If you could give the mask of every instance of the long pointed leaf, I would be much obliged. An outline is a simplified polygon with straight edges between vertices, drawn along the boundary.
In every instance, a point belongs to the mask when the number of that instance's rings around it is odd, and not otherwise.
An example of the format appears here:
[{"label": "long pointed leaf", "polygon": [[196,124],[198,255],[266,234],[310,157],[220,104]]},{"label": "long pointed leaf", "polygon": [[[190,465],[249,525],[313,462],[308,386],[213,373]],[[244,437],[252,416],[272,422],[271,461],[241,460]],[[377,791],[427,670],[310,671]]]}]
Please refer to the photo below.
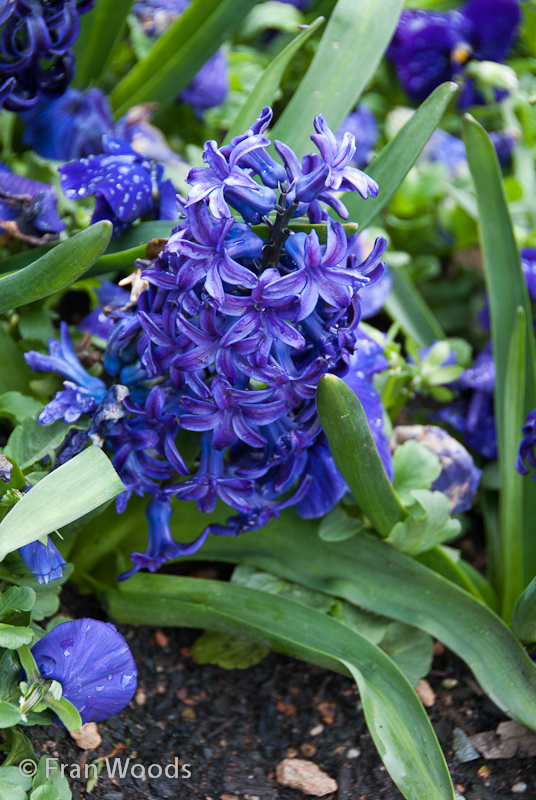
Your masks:
[{"label": "long pointed leaf", "polygon": [[306,74],[275,127],[273,133],[275,137],[287,143],[300,157],[310,150],[309,135],[314,116],[320,113],[324,114],[330,126],[335,130],[354,106],[376,70],[392,38],[403,4],[402,0],[339,0],[333,11],[315,56]]},{"label": "long pointed leaf", "polygon": [[240,134],[250,126],[264,106],[271,106],[286,68],[300,48],[323,23],[325,18],[321,16],[316,19],[279,53],[267,67],[243,105],[233,122],[224,142],[229,142],[232,137]]},{"label": "long pointed leaf", "polygon": [[74,85],[81,89],[85,89],[93,82],[98,82],[124,29],[133,0],[97,0],[95,6],[85,15],[80,19],[80,34],[74,46],[75,62]]},{"label": "long pointed leaf", "polygon": [[172,104],[181,90],[185,88],[199,70],[243,20],[248,11],[255,6],[258,0],[195,0],[186,10],[159,38],[144,59],[138,62],[115,88],[111,94],[112,107],[118,116],[126,112],[131,106],[144,102],[158,102],[162,108]]},{"label": "long pointed leaf", "polygon": [[536,643],[536,579],[535,577],[519,598],[514,608],[512,616],[513,629],[522,641],[529,643]]},{"label": "long pointed leaf", "polygon": [[523,408],[524,404],[525,378],[525,344],[526,322],[524,309],[519,306],[510,338],[504,393],[504,449],[500,462],[502,478],[502,489],[500,497],[501,531],[501,558],[503,565],[504,584],[502,588],[502,616],[509,623],[513,608],[525,585],[523,573],[523,491],[526,479],[515,470],[514,466],[519,444],[520,432],[525,420]]},{"label": "long pointed leaf", "polygon": [[338,468],[360,507],[369,518],[380,536],[387,537],[396,523],[407,517],[407,513],[400,503],[385,472],[383,465],[372,436],[366,415],[358,398],[352,390],[345,382],[333,375],[327,374],[320,379],[317,395],[317,406],[320,422],[329,442],[331,451]]},{"label": "long pointed leaf", "polygon": [[368,226],[376,215],[387,205],[416,161],[423,148],[433,132],[440,122],[447,107],[457,92],[458,86],[454,83],[448,82],[439,86],[415,112],[397,134],[385,147],[378,156],[366,170],[379,184],[380,190],[378,197],[364,200],[357,193],[345,194],[344,201],[350,212],[350,219],[358,223],[362,229]]},{"label": "long pointed leaf", "polygon": [[445,762],[427,716],[410,684],[390,658],[377,647],[339,622],[308,606],[251,588],[223,582],[170,576],[139,575],[124,584],[123,591],[107,593],[110,613],[117,621],[159,625],[202,627],[244,635],[268,643],[275,649],[350,674],[357,682],[367,724],[390,775],[408,800],[453,800],[454,792]]},{"label": "long pointed leaf", "polygon": [[[536,349],[532,327],[532,316],[529,298],[522,272],[502,177],[495,150],[487,133],[471,116],[465,115],[463,123],[468,162],[475,187],[479,214],[479,234],[490,306],[492,340],[496,367],[495,402],[495,415],[498,439],[499,455],[503,460],[503,470],[514,469],[513,463],[506,463],[510,455],[505,443],[504,415],[508,354],[510,339],[514,326],[517,307],[525,309],[527,343],[525,358],[525,384],[524,415],[536,406],[536,378],[534,369]],[[536,517],[536,484],[528,479],[523,485],[524,551],[524,584],[528,583],[536,573],[536,538],[533,533],[533,521]],[[491,558],[498,571],[499,588],[504,586],[504,555],[491,552]],[[494,540],[490,538],[490,547],[494,548]]]},{"label": "long pointed leaf", "polygon": [[396,550],[380,540],[369,536],[357,536],[342,543],[327,543],[317,539],[313,548],[310,543],[316,535],[316,522],[299,519],[287,511],[263,529],[237,539],[229,537],[210,537],[197,557],[240,563],[247,563],[284,578],[347,600],[361,607],[422,629],[442,642],[465,661],[489,697],[511,717],[536,731],[536,669],[517,639],[501,619],[485,605],[460,588],[410,557]]},{"label": "long pointed leaf", "polygon": [[[249,564],[286,579],[349,601],[361,607],[419,628],[441,641],[462,658],[473,671],[484,691],[509,715],[536,731],[536,670],[518,640],[500,618],[482,603],[460,588],[417,561],[377,539],[360,535],[341,543],[326,543],[317,536],[318,522],[299,519],[292,511],[285,511],[261,530],[238,537],[210,536],[201,550],[186,560],[207,559]],[[101,571],[109,561],[108,554],[119,547],[126,557],[134,550],[143,550],[146,545],[146,533],[139,524],[144,504],[134,498],[132,509],[118,518],[112,507],[84,527],[69,558],[81,572]],[[224,521],[229,511],[221,504],[212,515],[199,514],[194,502],[181,502],[171,520],[172,534],[181,542],[190,541],[207,524]]]},{"label": "long pointed leaf", "polygon": [[390,293],[385,303],[385,309],[393,321],[398,322],[401,328],[406,335],[415,341],[418,346],[425,347],[432,345],[434,341],[444,339],[445,335],[437,319],[412,281],[399,269],[391,270],[393,285]]},{"label": "long pointed leaf", "polygon": [[33,487],[7,514],[0,524],[0,561],[9,553],[80,518],[119,494],[125,488],[106,455],[97,447],[91,446],[60,467],[54,470]]},{"label": "long pointed leaf", "polygon": [[94,264],[107,247],[112,231],[112,224],[107,221],[100,221],[58,245],[35,261],[17,272],[0,278],[0,313],[51,295],[73,283]]}]

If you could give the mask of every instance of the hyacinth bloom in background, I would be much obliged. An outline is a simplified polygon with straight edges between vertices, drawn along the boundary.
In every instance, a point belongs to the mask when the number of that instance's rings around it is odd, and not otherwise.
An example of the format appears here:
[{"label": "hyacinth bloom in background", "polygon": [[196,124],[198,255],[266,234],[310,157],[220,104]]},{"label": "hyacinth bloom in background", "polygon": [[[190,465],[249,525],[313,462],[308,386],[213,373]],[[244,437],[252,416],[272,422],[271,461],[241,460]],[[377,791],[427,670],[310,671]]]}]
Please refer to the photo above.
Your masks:
[{"label": "hyacinth bloom in background", "polygon": [[463,435],[466,444],[484,458],[493,459],[497,458],[497,445],[494,414],[493,394],[495,383],[495,364],[490,342],[476,359],[472,367],[463,372],[457,382],[456,386],[460,391],[460,397],[451,404],[442,408],[434,417],[446,422]]},{"label": "hyacinth bloom in background", "polygon": [[432,490],[443,492],[449,499],[453,513],[460,513],[469,510],[478,489],[482,472],[476,467],[470,454],[460,443],[441,428],[434,426],[411,425],[394,427],[391,443],[393,449],[407,441],[414,440],[438,456],[442,469],[441,473],[431,486]]},{"label": "hyacinth bloom in background", "polygon": [[80,22],[79,15],[88,11],[93,5],[93,0],[57,0],[53,2],[34,0],[31,4],[2,0],[0,4],[0,24],[2,40],[2,54],[0,60],[0,97],[5,108],[12,111],[22,111],[33,106],[43,97],[59,97],[66,91],[73,74],[74,60],[71,49],[78,36]]},{"label": "hyacinth bloom in background", "polygon": [[[497,459],[497,442],[495,425],[493,396],[496,374],[491,342],[489,342],[475,360],[474,364],[462,373],[454,388],[459,390],[460,396],[451,404],[444,407],[435,415],[437,419],[446,422],[463,435],[467,445],[484,458],[489,459]],[[520,252],[522,270],[531,299],[536,300],[536,248],[523,248]],[[480,324],[489,331],[490,325],[487,297],[486,302],[479,316]],[[519,457],[517,464],[519,470],[525,457]],[[521,448],[529,452],[522,442]]]},{"label": "hyacinth bloom in background", "polygon": [[[266,108],[249,130],[220,149],[212,140],[204,145],[205,167],[192,169],[187,179],[192,188],[186,200],[178,199],[180,220],[158,258],[143,265],[143,278],[147,283],[136,304],[116,299],[117,306],[107,309],[107,344],[102,363],[114,385],[107,391],[103,382],[72,363],[73,351],[63,327],[61,345],[51,339],[51,357],[29,352],[25,357],[33,368],[58,372],[68,379],[64,388],[46,408],[38,421],[78,417],[83,410],[92,417],[91,427],[68,438],[58,457],[61,464],[90,441],[108,448],[125,487],[116,504],[122,512],[132,494],[148,495],[149,544],[146,553],[135,553],[133,572],[143,567],[155,569],[166,560],[199,549],[209,533],[227,535],[258,528],[291,504],[302,517],[317,517],[330,511],[347,490],[332,458],[316,414],[315,395],[319,379],[327,370],[343,377],[363,401],[388,474],[392,475],[391,455],[383,427],[383,407],[371,380],[374,374],[388,366],[381,347],[360,330],[360,293],[381,278],[385,240],[377,240],[367,258],[361,258],[355,235],[348,238],[342,224],[329,218],[326,206],[332,206],[342,217],[349,216],[336,191],[357,191],[365,198],[378,193],[377,183],[351,164],[355,154],[355,137],[347,132],[339,143],[321,115],[315,118],[314,142],[319,152],[304,157],[301,163],[283,142],[274,143],[283,163],[275,160],[267,151],[270,141],[264,134],[273,114]],[[191,544],[178,544],[170,534],[171,498],[197,501],[200,511],[212,512],[218,497],[236,512],[226,526],[211,525]],[[88,193],[101,162],[89,158],[61,168],[73,196]],[[200,459],[195,470],[187,465],[176,444],[180,429],[199,433]],[[326,221],[327,242],[322,245],[316,231],[292,233],[292,220],[305,215],[311,222]],[[120,174],[123,152],[105,156],[108,174]],[[265,239],[252,230],[251,224],[265,224]],[[134,161],[134,176],[145,166]]]},{"label": "hyacinth bloom in background", "polygon": [[0,163],[0,229],[15,237],[31,244],[42,244],[57,238],[59,233],[64,230],[65,226],[58,214],[57,207],[57,197],[55,188],[47,184],[18,175],[12,172],[4,165]]},{"label": "hyacinth bloom in background", "polygon": [[[519,0],[470,0],[456,10],[445,12],[430,11],[422,9],[403,10],[396,33],[387,54],[395,65],[399,81],[413,100],[421,102],[438,86],[445,81],[459,79],[470,60],[503,62],[513,44],[521,16]],[[460,107],[466,107],[480,100],[472,80],[466,80],[459,101]]]},{"label": "hyacinth bloom in background", "polygon": [[37,540],[18,549],[18,551],[24,563],[31,571],[39,584],[47,584],[52,581],[62,577],[65,564],[65,560],[50,538],[46,536],[47,540],[46,545]]},{"label": "hyacinth bloom in background", "polygon": [[[436,129],[425,146],[420,157],[421,162],[426,161],[442,163],[446,166],[451,176],[455,177],[460,173],[468,170],[465,144],[463,140],[441,129]],[[516,140],[513,134],[508,131],[494,131],[489,134],[495,148],[500,165],[506,168],[511,163],[513,151],[516,145]]]},{"label": "hyacinth bloom in background", "polygon": [[101,721],[119,712],[127,705],[134,695],[137,683],[137,669],[130,650],[123,636],[111,624],[87,618],[58,624],[34,645],[31,651],[43,678],[61,683],[64,697],[78,709],[83,723]]},{"label": "hyacinth bloom in background", "polygon": [[337,132],[337,138],[341,140],[345,133],[349,132],[354,135],[356,146],[356,150],[352,160],[355,165],[362,168],[371,160],[374,148],[378,138],[378,128],[376,119],[373,113],[365,103],[360,103],[357,107],[354,112],[345,117]]},{"label": "hyacinth bloom in background", "polygon": [[44,97],[32,108],[19,114],[27,127],[23,136],[24,143],[36,150],[38,154],[45,158],[65,161],[103,153],[102,137],[112,129],[113,121],[108,100],[100,90],[95,88],[82,92],[70,87],[61,98],[53,99]]}]

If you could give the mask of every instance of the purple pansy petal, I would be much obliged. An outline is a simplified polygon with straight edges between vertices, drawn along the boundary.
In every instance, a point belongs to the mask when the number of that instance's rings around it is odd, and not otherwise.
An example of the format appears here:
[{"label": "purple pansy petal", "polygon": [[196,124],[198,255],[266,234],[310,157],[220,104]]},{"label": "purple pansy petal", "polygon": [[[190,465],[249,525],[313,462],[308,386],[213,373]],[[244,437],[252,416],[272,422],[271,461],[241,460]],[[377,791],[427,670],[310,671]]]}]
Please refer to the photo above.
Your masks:
[{"label": "purple pansy petal", "polygon": [[75,621],[62,623],[54,628],[32,647],[32,654],[43,677],[47,680],[56,680],[62,685],[63,696],[77,708],[84,723],[101,721],[121,711],[133,697],[136,688],[137,676],[136,666],[124,637],[111,624],[84,618]]}]

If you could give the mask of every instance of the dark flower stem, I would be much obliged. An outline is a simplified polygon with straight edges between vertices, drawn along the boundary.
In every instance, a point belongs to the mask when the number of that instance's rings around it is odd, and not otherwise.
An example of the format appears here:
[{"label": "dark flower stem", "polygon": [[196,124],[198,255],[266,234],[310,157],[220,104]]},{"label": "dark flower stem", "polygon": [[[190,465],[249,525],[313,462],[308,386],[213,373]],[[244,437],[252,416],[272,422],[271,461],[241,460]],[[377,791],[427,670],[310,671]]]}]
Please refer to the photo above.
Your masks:
[{"label": "dark flower stem", "polygon": [[[288,235],[288,226],[299,204],[295,201],[287,208],[277,214],[274,224],[270,232],[270,239],[263,249],[262,271],[272,268],[276,268],[279,262],[281,252],[284,242]],[[280,199],[284,202],[284,193]]]}]

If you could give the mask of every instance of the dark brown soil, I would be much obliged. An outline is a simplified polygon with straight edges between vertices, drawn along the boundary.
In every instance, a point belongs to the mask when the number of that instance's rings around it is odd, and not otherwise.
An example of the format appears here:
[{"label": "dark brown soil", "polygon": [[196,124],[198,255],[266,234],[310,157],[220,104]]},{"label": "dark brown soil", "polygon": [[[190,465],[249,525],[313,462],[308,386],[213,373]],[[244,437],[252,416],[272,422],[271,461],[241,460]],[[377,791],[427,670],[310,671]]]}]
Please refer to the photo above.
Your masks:
[{"label": "dark brown soil", "polygon": [[[295,756],[312,760],[339,783],[334,800],[396,800],[401,797],[381,763],[365,724],[357,692],[351,679],[273,653],[252,669],[227,671],[215,666],[197,666],[188,655],[197,631],[121,626],[139,667],[138,696],[122,714],[98,725],[104,741],[97,751],[83,754],[67,733],[55,727],[32,729],[31,735],[38,754],[46,752],[68,765],[90,763],[107,754],[145,766],[174,764],[190,766],[191,778],[159,777],[109,779],[104,768],[98,783],[89,796],[102,800],[161,800],[181,798],[208,800],[301,800],[305,794],[277,785],[274,776],[276,766],[283,757]],[[536,764],[528,758],[486,762],[484,758],[459,765],[452,748],[452,731],[456,726],[469,734],[494,729],[505,717],[480,691],[464,664],[449,653],[436,657],[429,680],[438,698],[429,715],[442,745],[458,792],[467,800],[536,800]],[[103,617],[100,609],[68,588],[63,597],[71,614]],[[74,799],[86,797],[86,779],[71,780]],[[528,785],[524,792],[512,793],[511,788],[522,781]],[[442,684],[445,678],[457,679],[457,685],[446,689]]]}]

